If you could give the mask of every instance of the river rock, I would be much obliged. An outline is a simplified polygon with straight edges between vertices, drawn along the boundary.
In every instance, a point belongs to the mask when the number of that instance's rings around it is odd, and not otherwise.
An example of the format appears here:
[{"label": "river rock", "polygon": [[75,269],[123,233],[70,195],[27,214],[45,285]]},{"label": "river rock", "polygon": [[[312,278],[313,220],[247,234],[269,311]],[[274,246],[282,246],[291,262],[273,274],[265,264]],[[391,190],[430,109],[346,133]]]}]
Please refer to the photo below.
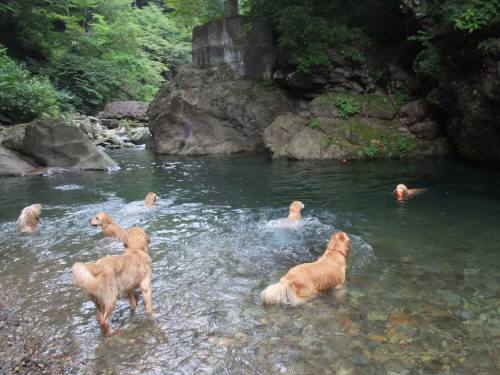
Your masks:
[{"label": "river rock", "polygon": [[147,122],[148,118],[147,113],[149,104],[145,102],[133,101],[116,101],[107,104],[102,112],[98,113],[97,117],[104,119],[115,119],[119,120],[125,118],[139,121],[140,122]]},{"label": "river rock", "polygon": [[420,138],[428,140],[435,140],[441,132],[441,127],[434,115],[430,105],[425,99],[418,99],[420,100],[413,101],[403,106],[400,110],[400,116],[401,122],[409,128],[411,132],[415,134]]},{"label": "river rock", "polygon": [[150,140],[151,136],[151,135],[150,131],[148,127],[139,127],[135,128],[131,128],[128,134],[132,143],[137,145],[141,144],[145,144]]},{"label": "river rock", "polygon": [[[38,167],[23,159],[22,154],[6,148],[0,145],[0,176],[23,176],[29,174],[36,173],[39,169]],[[2,141],[2,137],[0,134],[0,144]]]},{"label": "river rock", "polygon": [[64,119],[40,119],[27,124],[14,126],[6,131],[2,145],[9,149],[20,153],[37,165],[44,167],[52,167],[73,168],[93,170],[110,170],[118,168],[117,164],[106,154],[95,146],[81,131],[74,126],[69,124]]},{"label": "river rock", "polygon": [[155,151],[162,154],[198,155],[209,154],[232,154],[242,152],[251,152],[265,149],[262,134],[264,130],[280,114],[290,109],[290,102],[280,89],[266,87],[258,82],[236,77],[232,71],[224,66],[216,68],[199,69],[187,66],[182,68],[176,78],[162,87],[150,105],[148,114],[150,121],[149,126],[153,139]]},{"label": "river rock", "polygon": [[[389,99],[381,95],[328,94],[319,97],[312,101],[310,106],[312,117],[301,116],[290,113],[280,116],[263,132],[264,142],[274,158],[286,158],[294,160],[317,159],[359,159],[413,157],[444,155],[450,154],[450,148],[446,140],[440,137],[433,140],[423,139],[412,133],[396,116],[398,110]],[[344,103],[348,102],[355,113],[348,115],[335,98],[340,97]]]}]

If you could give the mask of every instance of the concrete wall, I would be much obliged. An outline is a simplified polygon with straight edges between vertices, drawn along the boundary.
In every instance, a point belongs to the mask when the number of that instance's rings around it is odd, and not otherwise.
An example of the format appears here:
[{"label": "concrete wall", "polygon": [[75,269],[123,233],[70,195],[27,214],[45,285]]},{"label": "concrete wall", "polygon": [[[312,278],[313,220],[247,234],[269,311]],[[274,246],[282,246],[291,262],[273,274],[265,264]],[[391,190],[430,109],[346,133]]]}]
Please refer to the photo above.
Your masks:
[{"label": "concrete wall", "polygon": [[276,60],[276,49],[271,22],[264,20],[241,16],[229,17],[193,28],[192,51],[193,65],[199,67],[207,67],[227,64],[238,76],[259,79],[270,79]]}]

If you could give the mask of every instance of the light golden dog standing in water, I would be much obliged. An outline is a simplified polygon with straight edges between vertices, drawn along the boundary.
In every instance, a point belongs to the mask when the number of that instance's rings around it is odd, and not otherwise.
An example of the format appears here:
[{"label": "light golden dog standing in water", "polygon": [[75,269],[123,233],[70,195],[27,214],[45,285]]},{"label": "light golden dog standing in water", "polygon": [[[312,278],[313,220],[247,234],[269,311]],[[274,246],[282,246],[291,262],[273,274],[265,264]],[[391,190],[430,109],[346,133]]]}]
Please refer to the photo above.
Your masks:
[{"label": "light golden dog standing in water", "polygon": [[95,226],[100,226],[105,236],[116,237],[119,241],[124,241],[126,232],[124,228],[120,225],[114,222],[108,214],[104,212],[100,212],[94,217],[90,219],[90,225]]},{"label": "light golden dog standing in water", "polygon": [[149,192],[146,196],[144,202],[145,207],[151,208],[149,207],[154,207],[158,199],[158,196],[153,192]]},{"label": "light golden dog standing in water", "polygon": [[287,274],[281,278],[279,282],[271,285],[262,291],[260,297],[263,303],[271,305],[284,304],[298,305],[303,304],[311,300],[321,292],[334,287],[338,289],[344,285],[346,268],[351,246],[351,242],[348,236],[345,232],[337,232],[331,236],[330,240],[324,253],[319,259],[311,263],[307,263],[296,266],[289,270]]},{"label": "light golden dog standing in water", "polygon": [[38,227],[39,222],[42,211],[42,204],[33,204],[23,209],[17,221],[17,230],[21,233],[32,233],[36,231]]},{"label": "light golden dog standing in water", "polygon": [[138,227],[133,227],[127,230],[124,245],[126,249],[124,255],[107,256],[98,260],[94,263],[75,263],[72,268],[75,285],[86,291],[96,306],[97,313],[96,318],[104,335],[109,335],[113,333],[108,321],[110,316],[114,309],[117,300],[120,296],[129,298],[132,311],[134,312],[137,306],[135,290],[140,287],[143,297],[148,317],[152,317],[152,301],[151,282],[152,274],[151,261],[147,252],[149,243],[149,237],[144,230]]},{"label": "light golden dog standing in water", "polygon": [[427,190],[425,189],[409,189],[403,184],[398,184],[393,193],[398,201],[404,201],[414,197],[414,196],[423,192]]}]

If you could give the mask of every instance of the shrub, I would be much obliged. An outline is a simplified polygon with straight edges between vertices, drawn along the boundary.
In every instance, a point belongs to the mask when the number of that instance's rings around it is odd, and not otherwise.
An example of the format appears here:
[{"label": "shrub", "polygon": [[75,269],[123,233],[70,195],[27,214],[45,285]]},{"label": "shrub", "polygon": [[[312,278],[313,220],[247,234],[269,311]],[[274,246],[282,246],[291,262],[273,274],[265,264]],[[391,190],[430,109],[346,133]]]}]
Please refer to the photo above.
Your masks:
[{"label": "shrub", "polygon": [[7,55],[5,48],[0,46],[0,113],[14,122],[25,122],[30,121],[37,117],[56,115],[59,111],[59,102],[64,99],[64,95],[56,90],[45,76],[36,76],[30,73],[24,66],[19,64]]},{"label": "shrub", "polygon": [[347,96],[340,95],[342,96],[336,96],[330,99],[333,104],[338,111],[338,116],[341,118],[347,118],[361,113],[361,109],[358,103],[353,99]]}]

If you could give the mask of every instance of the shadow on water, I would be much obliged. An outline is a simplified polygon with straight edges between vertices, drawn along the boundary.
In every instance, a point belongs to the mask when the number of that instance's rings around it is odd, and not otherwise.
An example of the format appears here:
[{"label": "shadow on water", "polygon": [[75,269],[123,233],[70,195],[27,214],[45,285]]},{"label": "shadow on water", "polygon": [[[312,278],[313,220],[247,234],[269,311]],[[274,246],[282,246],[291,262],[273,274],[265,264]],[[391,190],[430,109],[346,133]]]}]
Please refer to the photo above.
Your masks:
[{"label": "shadow on water", "polygon": [[[0,293],[10,296],[13,311],[23,317],[29,329],[44,340],[44,356],[62,353],[72,360],[65,365],[68,373],[160,374],[164,373],[271,374],[346,374],[355,373],[442,374],[498,373],[500,365],[500,253],[498,249],[500,216],[499,177],[495,172],[475,169],[448,161],[428,160],[340,164],[321,162],[270,162],[260,157],[215,158],[186,158],[156,157],[145,151],[114,152],[123,169],[112,173],[54,173],[48,176],[4,179],[0,187],[0,233],[2,240],[0,255]],[[154,319],[146,320],[142,301],[135,316],[131,316],[127,301],[119,301],[111,322],[124,335],[103,339],[98,331],[93,304],[72,284],[70,268],[75,261],[92,261],[104,255],[121,253],[124,247],[88,225],[88,218],[103,209],[124,226],[142,225],[151,236],[151,254],[154,270],[153,289]],[[346,294],[327,293],[302,308],[261,307],[258,292],[297,263],[313,261],[323,252],[329,235],[336,230],[348,231],[353,240]],[[33,236],[17,236],[14,223],[21,208],[36,201],[45,204],[40,232]],[[286,216],[288,204],[297,198],[305,203],[303,223],[293,229],[274,228],[273,220]],[[413,187],[429,187],[427,192],[403,204],[395,202],[390,193],[399,181]],[[157,208],[145,209],[141,201],[148,191],[156,191],[160,198]]]}]

